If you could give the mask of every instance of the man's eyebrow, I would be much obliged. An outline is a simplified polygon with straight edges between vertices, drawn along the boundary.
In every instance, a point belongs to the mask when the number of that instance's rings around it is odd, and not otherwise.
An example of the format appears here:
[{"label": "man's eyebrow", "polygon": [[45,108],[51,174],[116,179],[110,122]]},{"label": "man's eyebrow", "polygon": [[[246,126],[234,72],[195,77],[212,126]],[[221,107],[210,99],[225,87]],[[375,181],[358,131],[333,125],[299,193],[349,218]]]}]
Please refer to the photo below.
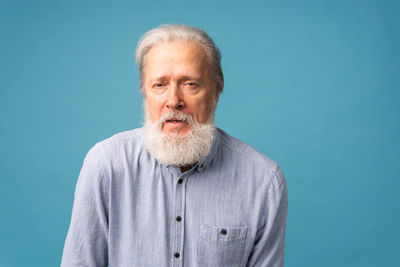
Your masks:
[{"label": "man's eyebrow", "polygon": [[155,77],[151,79],[152,82],[157,81],[164,81],[168,79],[167,76],[162,76],[158,77]]}]

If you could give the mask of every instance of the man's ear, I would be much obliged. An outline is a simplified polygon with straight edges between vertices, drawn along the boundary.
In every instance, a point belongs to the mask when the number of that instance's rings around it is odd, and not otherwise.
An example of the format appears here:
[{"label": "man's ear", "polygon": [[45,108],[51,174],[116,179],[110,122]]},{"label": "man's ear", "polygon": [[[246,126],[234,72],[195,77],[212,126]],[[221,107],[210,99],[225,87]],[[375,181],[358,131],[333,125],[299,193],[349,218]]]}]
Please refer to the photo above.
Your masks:
[{"label": "man's ear", "polygon": [[217,88],[215,96],[215,103],[217,104],[218,103],[220,92],[223,90],[218,90]]}]

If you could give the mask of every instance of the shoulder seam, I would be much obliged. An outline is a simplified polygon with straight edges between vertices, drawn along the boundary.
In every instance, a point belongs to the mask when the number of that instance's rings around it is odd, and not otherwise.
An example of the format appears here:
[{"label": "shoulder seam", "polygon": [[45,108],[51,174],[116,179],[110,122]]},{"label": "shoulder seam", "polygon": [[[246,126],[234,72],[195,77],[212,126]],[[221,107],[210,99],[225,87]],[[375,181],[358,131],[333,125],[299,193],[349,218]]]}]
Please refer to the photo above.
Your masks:
[{"label": "shoulder seam", "polygon": [[103,187],[105,183],[106,184],[107,196],[109,195],[108,186],[109,184],[106,178],[105,177],[105,172],[104,163],[103,154],[105,153],[104,148],[100,145],[99,144],[98,149],[101,151],[101,155],[96,155],[98,156],[97,160],[100,166],[100,177],[99,181]]},{"label": "shoulder seam", "polygon": [[272,181],[274,177],[276,174],[276,172],[279,166],[278,165],[275,161],[274,163],[273,168],[270,175],[267,180],[266,184],[266,188],[265,188],[267,195],[270,187],[271,187]]}]

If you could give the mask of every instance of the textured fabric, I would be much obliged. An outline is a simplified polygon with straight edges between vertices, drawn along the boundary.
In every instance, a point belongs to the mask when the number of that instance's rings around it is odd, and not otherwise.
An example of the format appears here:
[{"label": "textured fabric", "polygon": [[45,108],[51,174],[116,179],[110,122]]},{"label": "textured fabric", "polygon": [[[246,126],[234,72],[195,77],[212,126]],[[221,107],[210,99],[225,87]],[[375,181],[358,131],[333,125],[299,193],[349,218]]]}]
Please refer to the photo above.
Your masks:
[{"label": "textured fabric", "polygon": [[217,129],[215,139],[210,153],[190,170],[182,173],[178,166],[166,166],[158,163],[146,150],[143,144],[143,128],[118,134],[95,145],[87,154],[77,183],[70,227],[67,236],[61,266],[110,266],[114,267],[143,266],[230,266],[283,266],[284,254],[284,243],[287,208],[287,196],[286,185],[283,173],[276,163],[244,143]]}]

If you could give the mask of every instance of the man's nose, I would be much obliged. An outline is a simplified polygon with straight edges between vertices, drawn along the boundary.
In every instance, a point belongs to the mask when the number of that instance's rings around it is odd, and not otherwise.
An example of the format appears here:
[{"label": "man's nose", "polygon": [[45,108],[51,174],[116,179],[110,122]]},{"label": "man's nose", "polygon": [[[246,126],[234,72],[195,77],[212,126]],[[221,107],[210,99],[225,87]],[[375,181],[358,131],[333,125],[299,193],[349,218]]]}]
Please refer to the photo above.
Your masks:
[{"label": "man's nose", "polygon": [[183,100],[181,96],[181,93],[177,85],[175,84],[171,84],[168,90],[167,100],[166,104],[167,108],[172,109],[179,109],[183,108],[184,104]]}]

